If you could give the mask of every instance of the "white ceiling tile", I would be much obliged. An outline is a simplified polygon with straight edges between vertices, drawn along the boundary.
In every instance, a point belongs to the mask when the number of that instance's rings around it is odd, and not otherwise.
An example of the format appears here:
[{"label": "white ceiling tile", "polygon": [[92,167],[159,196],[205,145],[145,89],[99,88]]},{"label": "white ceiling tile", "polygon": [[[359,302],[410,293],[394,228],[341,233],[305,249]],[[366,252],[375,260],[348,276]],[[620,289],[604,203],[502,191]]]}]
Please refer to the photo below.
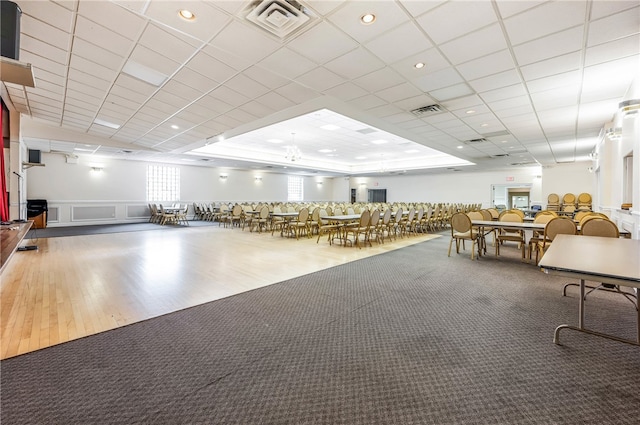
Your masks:
[{"label": "white ceiling tile", "polygon": [[520,70],[525,80],[531,80],[563,73],[574,70],[578,70],[581,66],[582,56],[580,52],[575,52],[556,57],[551,59],[545,60],[520,67]]},{"label": "white ceiling tile", "polygon": [[[79,15],[76,22],[76,36],[86,41],[120,56],[124,57],[128,56],[134,45],[132,40],[123,36],[118,33],[93,22]],[[103,42],[109,39],[108,43]]]},{"label": "white ceiling tile", "polygon": [[427,92],[460,83],[464,81],[455,68],[447,68],[436,72],[430,73],[425,76],[411,80],[415,85],[423,91]]},{"label": "white ceiling tile", "polygon": [[504,71],[514,69],[515,65],[511,56],[511,54],[507,49],[502,51],[487,55],[481,58],[473,60],[457,66],[456,68],[465,79],[469,80],[473,80]]},{"label": "white ceiling tile", "polygon": [[517,1],[501,1],[497,2],[500,14],[503,18],[506,18],[516,14],[532,8],[541,4],[549,0],[521,0]]},{"label": "white ceiling tile", "polygon": [[99,47],[83,40],[79,38],[75,38],[72,52],[74,56],[79,56],[102,67],[115,71],[119,71],[124,64],[125,60],[124,58]]},{"label": "white ceiling tile", "polygon": [[344,78],[343,78],[328,70],[321,67],[318,67],[307,73],[296,78],[296,82],[318,91],[324,91],[341,84],[345,82]]},{"label": "white ceiling tile", "polygon": [[359,48],[327,63],[326,68],[335,73],[349,79],[354,79],[364,75],[375,71],[384,67],[384,63],[363,48]]},{"label": "white ceiling tile", "polygon": [[638,34],[627,37],[586,49],[585,62],[585,66],[589,66],[638,54],[638,46],[640,46],[640,34]]},{"label": "white ceiling tile", "polygon": [[210,96],[220,100],[234,107],[237,107],[243,104],[249,102],[250,98],[225,86],[221,86],[211,91]]},{"label": "white ceiling tile", "polygon": [[279,94],[292,101],[292,102],[300,104],[321,96],[318,92],[308,88],[300,85],[296,83],[291,83],[274,90]]},{"label": "white ceiling tile", "polygon": [[344,54],[358,47],[356,42],[340,30],[326,22],[321,22],[312,28],[291,40],[288,44],[289,48],[303,56],[318,64],[323,64]]},{"label": "white ceiling tile", "polygon": [[415,97],[421,94],[421,91],[419,90],[413,85],[407,82],[382,90],[378,91],[376,95],[387,102],[394,103],[401,100]]},{"label": "white ceiling tile", "polygon": [[268,57],[260,62],[259,61],[259,66],[279,75],[292,79],[310,71],[316,66],[312,61],[288,48],[285,47],[273,53]]},{"label": "white ceiling tile", "polygon": [[481,93],[480,96],[485,102],[492,102],[507,99],[514,97],[525,95],[526,93],[524,86],[521,84],[515,84],[517,85],[510,86]]},{"label": "white ceiling tile", "polygon": [[[64,76],[58,75],[38,67],[34,69],[33,68],[34,78],[37,85],[39,81],[44,81],[52,83],[58,85],[64,85],[65,81]],[[8,85],[10,83],[4,83]]]},{"label": "white ceiling tile", "polygon": [[138,44],[134,49],[129,59],[154,70],[168,76],[172,75],[178,68],[180,64],[148,48]]},{"label": "white ceiling tile", "polygon": [[252,79],[243,74],[239,74],[225,82],[225,86],[237,92],[242,94],[248,98],[250,98],[263,95],[269,91],[269,89],[255,80]]},{"label": "white ceiling tile", "polygon": [[584,27],[577,27],[564,31],[526,43],[514,47],[514,53],[518,64],[522,66],[569,53],[578,51],[583,47]]},{"label": "white ceiling tile", "polygon": [[240,108],[233,110],[226,114],[226,116],[233,118],[239,121],[240,123],[245,124],[253,121],[257,118],[262,118],[274,112],[272,108],[260,103],[251,101],[245,104],[240,107]]},{"label": "white ceiling tile", "polygon": [[373,95],[367,95],[352,100],[348,102],[351,105],[360,109],[366,109],[383,105],[387,104],[385,101]]},{"label": "white ceiling tile", "polygon": [[106,93],[104,91],[97,89],[92,86],[87,85],[73,80],[68,80],[67,87],[68,91],[75,90],[97,99],[101,100],[105,97]]},{"label": "white ceiling tile", "polygon": [[253,66],[243,71],[243,73],[248,77],[260,82],[260,83],[273,90],[283,86],[289,83],[289,80],[258,66]]},{"label": "white ceiling tile", "polygon": [[73,55],[71,58],[70,68],[69,72],[71,75],[71,69],[85,73],[107,82],[115,80],[117,73],[112,70],[99,65],[93,62],[87,60],[79,56]]},{"label": "white ceiling tile", "polygon": [[466,96],[473,94],[475,92],[465,83],[430,91],[428,94],[438,101],[442,102],[459,97]]},{"label": "white ceiling tile", "polygon": [[579,86],[565,86],[550,90],[530,94],[531,98],[536,111],[539,112],[562,107],[565,108],[572,107],[576,107],[579,94]]},{"label": "white ceiling tile", "polygon": [[[377,1],[372,1],[365,0],[354,2],[347,2],[345,6],[333,12],[327,18],[330,22],[361,43],[367,42],[380,34],[397,26],[404,22],[408,21],[409,17],[395,2]],[[368,13],[374,14],[376,18],[375,22],[366,26],[360,22],[360,17]]]},{"label": "white ceiling tile", "polygon": [[201,97],[204,93],[190,86],[173,79],[166,83],[163,87],[161,91],[165,92],[170,93],[183,99],[190,103]]},{"label": "white ceiling tile", "polygon": [[81,1],[78,6],[78,11],[79,15],[99,24],[103,27],[108,28],[113,28],[114,23],[118,23],[117,29],[118,34],[131,40],[137,39],[146,21],[141,17],[130,11],[111,2],[105,1]]},{"label": "white ceiling tile", "polygon": [[[232,21],[229,25],[225,27],[225,30],[217,35],[211,43],[215,47],[219,48],[225,51],[241,57],[254,63],[258,62],[263,59],[272,54],[280,47],[280,44],[263,34],[261,29],[246,25],[240,22]],[[251,43],[246,41],[251,39]]]},{"label": "white ceiling tile", "polygon": [[586,0],[576,0],[574,1],[562,1],[548,2],[527,11],[504,20],[505,27],[512,43],[516,45],[579,25],[584,24],[586,9]]},{"label": "white ceiling tile", "polygon": [[66,65],[68,58],[68,52],[65,50],[54,46],[33,38],[23,33],[20,38],[20,46],[21,52],[29,52],[32,54],[45,57],[54,62],[61,64]]},{"label": "white ceiling tile", "polygon": [[192,89],[202,94],[206,93],[218,86],[219,83],[199,73],[194,71],[188,67],[184,67],[178,71],[174,77],[174,80],[188,86]]},{"label": "white ceiling tile", "polygon": [[420,95],[407,98],[396,101],[394,104],[403,110],[410,111],[424,106],[428,106],[436,103],[434,99],[424,94],[420,94]]},{"label": "white ceiling tile", "polygon": [[270,92],[256,98],[256,101],[275,110],[282,110],[296,105],[293,102],[275,92]]},{"label": "white ceiling tile", "polygon": [[477,92],[482,92],[516,84],[521,82],[521,78],[519,73],[514,69],[502,72],[482,78],[470,81],[468,84]]},{"label": "white ceiling tile", "polygon": [[42,56],[36,55],[28,51],[23,51],[20,55],[20,62],[31,63],[34,68],[41,68],[46,70],[57,75],[64,76],[66,72],[66,69],[64,65],[53,61],[49,59]]},{"label": "white ceiling tile", "polygon": [[417,17],[447,1],[448,0],[434,0],[426,1],[404,0],[400,0],[400,2],[404,8],[406,8],[412,16]]},{"label": "white ceiling tile", "polygon": [[32,17],[42,22],[46,22],[48,24],[67,33],[71,31],[73,23],[73,12],[53,2],[31,1],[21,1],[19,6],[22,11],[22,15],[21,22],[25,21]]},{"label": "white ceiling tile", "polygon": [[237,73],[235,69],[201,51],[200,51],[185,65],[190,69],[216,82],[221,83],[225,81]]},{"label": "white ceiling tile", "polygon": [[110,87],[111,83],[104,79],[98,77],[93,74],[83,72],[75,68],[70,68],[68,76],[69,80],[76,81],[84,84],[98,90],[105,91]]},{"label": "white ceiling tile", "polygon": [[325,93],[343,101],[348,101],[356,98],[361,97],[367,94],[367,92],[359,86],[349,82],[338,85],[330,89],[324,90]]},{"label": "white ceiling tile", "polygon": [[392,63],[418,53],[423,50],[432,46],[430,41],[418,27],[412,22],[407,22],[377,37],[365,44],[365,47],[385,62]]},{"label": "white ceiling tile", "polygon": [[597,93],[604,93],[609,92],[610,96],[620,96],[626,92],[631,85],[634,79],[640,75],[640,54],[626,58],[608,62],[584,68],[583,84],[582,87],[584,94]]},{"label": "white ceiling tile", "polygon": [[209,111],[209,117],[213,117],[226,112],[233,109],[233,105],[222,101],[219,99],[210,95],[207,95],[195,102],[195,104],[204,108]]},{"label": "white ceiling tile", "polygon": [[623,0],[619,1],[615,0],[609,0],[607,1],[596,1],[592,3],[591,8],[591,19],[593,20],[608,16],[618,12],[639,6],[636,0]]},{"label": "white ceiling tile", "polygon": [[21,33],[29,34],[32,37],[41,41],[63,49],[67,50],[73,37],[67,32],[54,27],[44,22],[26,15],[22,15],[21,22]]},{"label": "white ceiling tile", "polygon": [[[208,41],[223,28],[231,20],[230,16],[219,8],[211,7],[207,2],[201,1],[170,1],[167,0],[163,1],[150,1],[145,13],[146,16],[169,27],[202,41]],[[178,11],[182,9],[187,9],[195,14],[196,19],[192,21],[187,21],[179,17]]]},{"label": "white ceiling tile", "polygon": [[640,30],[640,6],[630,11],[616,14],[608,17],[593,21],[589,24],[589,28],[587,46],[593,46],[635,34],[637,35]]},{"label": "white ceiling tile", "polygon": [[508,47],[500,26],[496,23],[441,45],[440,48],[447,58],[455,65],[485,56],[485,55],[499,51],[504,50]]},{"label": "white ceiling tile", "polygon": [[114,86],[122,88],[122,89],[136,94],[145,96],[147,98],[153,94],[157,89],[155,86],[132,77],[126,74],[120,73],[115,82]]},{"label": "white ceiling tile", "polygon": [[205,45],[201,51],[214,58],[221,63],[238,71],[243,70],[249,67],[254,64],[252,62],[235,54],[230,53],[211,45]]},{"label": "white ceiling tile", "polygon": [[427,34],[437,45],[481,28],[497,21],[497,19],[491,3],[482,1],[461,2],[450,1],[432,10],[416,19],[417,23],[422,27]]},{"label": "white ceiling tile", "polygon": [[183,40],[184,36],[180,37],[180,34],[174,32],[169,29],[161,28],[153,24],[148,24],[138,42],[138,43],[179,63],[183,63],[195,53],[196,48]]},{"label": "white ceiling tile", "polygon": [[526,82],[529,92],[534,93],[569,86],[579,89],[580,85],[581,73],[580,71],[572,71]]},{"label": "white ceiling tile", "polygon": [[370,92],[374,92],[388,88],[402,83],[405,81],[399,74],[389,67],[386,67],[353,80],[355,84]]},{"label": "white ceiling tile", "polygon": [[175,112],[181,109],[190,103],[191,101],[183,98],[174,94],[167,90],[163,89],[154,94],[153,99],[157,102],[161,102],[165,104],[170,106],[170,111]]},{"label": "white ceiling tile", "polygon": [[372,115],[378,117],[385,117],[397,114],[403,112],[403,111],[393,105],[387,104],[367,109],[367,112]]}]

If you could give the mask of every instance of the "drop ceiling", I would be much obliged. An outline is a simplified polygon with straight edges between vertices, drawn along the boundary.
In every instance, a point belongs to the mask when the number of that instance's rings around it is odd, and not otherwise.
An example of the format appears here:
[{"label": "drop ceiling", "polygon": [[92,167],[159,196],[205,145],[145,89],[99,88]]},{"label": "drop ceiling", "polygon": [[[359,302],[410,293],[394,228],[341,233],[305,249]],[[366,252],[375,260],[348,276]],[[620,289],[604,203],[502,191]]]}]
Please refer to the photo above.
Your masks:
[{"label": "drop ceiling", "polygon": [[[22,115],[22,135],[28,147],[74,155],[85,155],[222,167],[251,168],[263,167],[281,172],[319,172],[329,175],[357,175],[375,172],[439,172],[455,167],[452,155],[471,171],[532,164],[549,165],[588,159],[604,126],[612,120],[640,72],[640,6],[637,1],[318,1],[291,2],[302,17],[284,13],[263,17],[259,25],[246,16],[255,13],[252,4],[272,10],[278,3],[239,1],[81,1],[16,1],[22,10],[20,61],[32,64],[36,88],[5,82],[5,97]],[[294,163],[285,158],[286,144],[300,148],[302,159]],[[177,15],[185,7],[195,14],[195,20],[187,21]],[[368,12],[377,16],[373,24],[363,25],[359,18]],[[422,113],[411,111],[436,104],[439,110]],[[318,129],[320,123],[342,127],[334,131]],[[432,159],[446,154],[446,161],[435,168]],[[355,133],[364,127],[376,130],[368,134]],[[370,142],[387,138],[386,146]],[[278,27],[278,31],[266,31],[269,24]],[[283,144],[271,143],[268,139],[283,139]]]}]

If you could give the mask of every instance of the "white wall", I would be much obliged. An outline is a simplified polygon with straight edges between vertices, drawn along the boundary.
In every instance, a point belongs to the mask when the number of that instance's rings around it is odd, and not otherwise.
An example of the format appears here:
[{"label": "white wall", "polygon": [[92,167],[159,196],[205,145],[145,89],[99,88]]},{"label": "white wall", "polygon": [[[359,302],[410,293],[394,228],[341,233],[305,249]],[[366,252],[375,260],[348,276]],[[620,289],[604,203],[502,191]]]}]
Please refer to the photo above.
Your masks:
[{"label": "white wall", "polygon": [[546,207],[548,195],[551,193],[555,193],[559,195],[561,202],[564,194],[571,193],[578,197],[580,193],[590,193],[593,199],[596,189],[596,175],[588,170],[592,165],[592,161],[582,161],[573,163],[561,164],[554,166],[544,167],[542,171],[542,202],[543,208]]}]

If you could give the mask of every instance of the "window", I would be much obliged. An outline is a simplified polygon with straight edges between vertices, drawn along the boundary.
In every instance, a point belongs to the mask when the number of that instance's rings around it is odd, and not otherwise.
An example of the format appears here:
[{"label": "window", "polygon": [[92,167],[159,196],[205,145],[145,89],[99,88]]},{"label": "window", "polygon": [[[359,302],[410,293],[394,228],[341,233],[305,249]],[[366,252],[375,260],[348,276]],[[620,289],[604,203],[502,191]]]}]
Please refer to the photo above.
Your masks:
[{"label": "window", "polygon": [[163,166],[157,165],[149,165],[147,171],[147,201],[180,201],[180,171],[178,167]]},{"label": "window", "polygon": [[304,196],[303,195],[303,178],[299,177],[289,176],[288,179],[288,201],[296,201],[298,202],[303,201]]}]

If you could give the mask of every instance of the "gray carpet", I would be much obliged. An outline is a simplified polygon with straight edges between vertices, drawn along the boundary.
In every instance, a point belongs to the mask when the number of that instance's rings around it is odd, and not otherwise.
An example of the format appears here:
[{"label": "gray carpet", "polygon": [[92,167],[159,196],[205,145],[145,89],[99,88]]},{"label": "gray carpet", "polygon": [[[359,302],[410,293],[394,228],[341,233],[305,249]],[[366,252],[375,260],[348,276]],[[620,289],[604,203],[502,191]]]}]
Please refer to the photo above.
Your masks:
[{"label": "gray carpet", "polygon": [[100,234],[139,231],[177,229],[193,226],[193,227],[214,225],[218,226],[218,222],[204,221],[189,221],[189,226],[181,224],[177,225],[161,225],[147,222],[141,223],[130,223],[116,224],[94,225],[72,226],[50,227],[42,229],[31,229],[25,236],[26,239],[31,239],[72,236]]},{"label": "gray carpet", "polygon": [[[517,248],[504,248],[500,259],[490,257],[472,262],[467,253],[446,258],[448,237],[441,238],[315,273],[108,332],[2,361],[1,389],[2,424],[394,424],[637,424],[640,416],[640,348],[567,330],[561,334],[562,347],[552,343],[553,329],[559,324],[577,322],[576,289],[561,297],[561,279],[543,274],[535,266],[519,263]],[[596,329],[632,338],[636,329],[632,304],[611,294],[597,294],[587,300],[587,322]]]}]

